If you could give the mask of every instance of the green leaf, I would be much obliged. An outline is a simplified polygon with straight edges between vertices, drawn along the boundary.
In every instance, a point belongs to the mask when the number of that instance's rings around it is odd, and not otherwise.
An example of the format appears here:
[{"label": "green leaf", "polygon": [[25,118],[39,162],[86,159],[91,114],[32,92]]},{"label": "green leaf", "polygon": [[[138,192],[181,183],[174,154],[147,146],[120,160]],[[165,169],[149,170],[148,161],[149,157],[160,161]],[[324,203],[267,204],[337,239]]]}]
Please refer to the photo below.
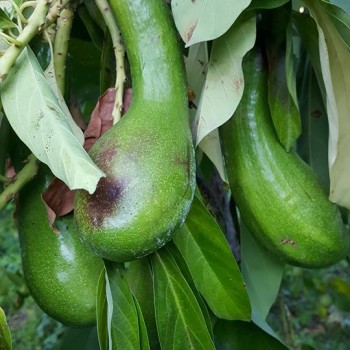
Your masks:
[{"label": "green leaf", "polygon": [[206,323],[211,338],[213,338],[212,320],[211,315],[205,302],[197,289],[189,269],[184,258],[176,246],[172,241],[167,244],[167,249],[168,253],[172,256],[186,281],[189,285],[200,307]]},{"label": "green leaf", "polygon": [[320,61],[319,52],[319,45],[318,47],[319,38],[316,24],[314,20],[309,15],[300,13],[293,13],[292,19],[297,29],[303,44],[311,61],[313,67],[319,84],[324,101],[326,101],[326,93],[322,75],[321,65]]},{"label": "green leaf", "polygon": [[268,314],[270,309],[278,294],[284,270],[284,264],[272,256],[259,245],[255,241],[245,226],[241,223],[241,265],[242,271],[246,284],[253,312],[253,322],[257,314],[260,319],[264,320]]},{"label": "green leaf", "polygon": [[256,30],[256,21],[255,14],[251,12],[240,17],[230,29],[227,33],[213,42],[211,55],[206,78],[201,94],[195,118],[193,122],[193,130],[196,146],[209,133],[223,124],[232,116],[242,96],[244,87],[244,81],[242,67],[242,60],[247,51],[251,49],[255,42]]},{"label": "green leaf", "polygon": [[12,350],[11,332],[6,321],[6,316],[2,308],[0,306],[0,350]]},{"label": "green leaf", "polygon": [[303,132],[298,141],[298,152],[303,159],[312,167],[319,177],[324,187],[325,191],[329,191],[328,150],[328,132],[329,134],[327,114],[326,110],[318,83],[315,74],[309,61],[307,60],[303,74],[303,80],[300,93],[300,110],[302,118],[302,128]]},{"label": "green leaf", "polygon": [[150,344],[152,349],[156,349],[160,347],[156,325],[155,314],[154,301],[153,278],[150,263],[148,257],[135,260],[129,263],[127,274],[128,281],[131,289],[141,309],[148,333]]},{"label": "green leaf", "polygon": [[193,201],[191,209],[184,224],[179,230],[173,239],[176,245],[185,259],[194,281],[199,292],[200,292],[210,308],[217,317],[230,320],[250,320],[251,312],[248,295],[240,271],[229,246],[219,226],[203,204],[195,197]]},{"label": "green leaf", "polygon": [[[273,122],[279,141],[287,151],[289,151],[301,133],[301,121],[297,102],[295,86],[292,94],[296,97],[294,102],[289,90],[287,76],[287,69],[292,74],[293,61],[287,55],[287,30],[291,12],[291,2],[279,8],[263,12],[263,19],[269,69],[268,84],[268,101]],[[273,21],[274,25],[270,26]],[[293,53],[289,51],[289,55]]]},{"label": "green leaf", "polygon": [[333,3],[344,10],[345,11],[350,15],[350,2],[347,0],[331,0],[332,4]]},{"label": "green leaf", "polygon": [[155,304],[157,325],[160,343],[163,349],[184,350],[182,349],[205,350],[214,349],[214,345],[208,332],[202,312],[191,289],[187,283],[173,259],[165,247],[151,255],[151,259],[154,275]]},{"label": "green leaf", "polygon": [[12,127],[23,142],[27,145],[37,158],[49,166],[53,173],[72,189],[81,188],[93,193],[99,180],[104,174],[96,166],[82,147],[83,137],[82,133],[70,115],[66,115],[45,77],[39,63],[30,48],[26,47],[19,56],[1,88],[1,98],[5,113]]},{"label": "green leaf", "polygon": [[287,350],[288,348],[275,338],[264,331],[252,322],[230,321],[218,320],[215,325],[214,331],[215,335],[215,342],[217,350],[237,350],[235,349],[244,350]]},{"label": "green leaf", "polygon": [[116,349],[129,350],[140,349],[140,340],[138,316],[137,308],[135,304],[133,296],[125,275],[121,269],[117,264],[110,262],[105,262],[107,275],[106,284],[106,293],[108,306],[107,311],[107,321],[109,341],[109,349],[118,350]]},{"label": "green leaf", "polygon": [[136,298],[134,296],[134,301],[137,311],[139,328],[140,344],[140,349],[143,350],[149,350],[150,348],[150,346],[148,334],[146,325],[142,312],[141,308]]},{"label": "green leaf", "polygon": [[350,209],[350,182],[348,181],[350,172],[350,154],[348,151],[350,148],[350,120],[348,116],[350,115],[350,53],[349,49],[344,42],[320,2],[316,2],[308,0],[304,0],[317,24],[319,36],[319,46],[322,72],[327,94],[327,110],[329,122],[329,142],[328,155],[330,171],[330,200],[341,206]]},{"label": "green leaf", "polygon": [[176,26],[186,46],[190,46],[199,42],[212,40],[220,36],[226,32],[236,20],[243,11],[250,3],[251,0],[237,0],[233,1],[229,0],[216,0],[211,1],[201,0],[192,1],[184,0],[172,0],[171,3],[172,10]]},{"label": "green leaf", "polygon": [[4,30],[16,27],[15,23],[13,22],[12,21],[10,17],[7,14],[1,7],[0,9],[0,30]]},{"label": "green leaf", "polygon": [[101,350],[108,350],[108,329],[107,310],[108,304],[107,306],[106,287],[106,271],[107,270],[103,269],[100,276],[98,283],[97,294],[96,311],[98,340],[99,344]]},{"label": "green leaf", "polygon": [[349,14],[348,14],[342,9],[326,1],[322,0],[320,0],[320,4],[327,15],[328,15],[334,26],[346,44],[349,49],[350,47],[350,19]]}]

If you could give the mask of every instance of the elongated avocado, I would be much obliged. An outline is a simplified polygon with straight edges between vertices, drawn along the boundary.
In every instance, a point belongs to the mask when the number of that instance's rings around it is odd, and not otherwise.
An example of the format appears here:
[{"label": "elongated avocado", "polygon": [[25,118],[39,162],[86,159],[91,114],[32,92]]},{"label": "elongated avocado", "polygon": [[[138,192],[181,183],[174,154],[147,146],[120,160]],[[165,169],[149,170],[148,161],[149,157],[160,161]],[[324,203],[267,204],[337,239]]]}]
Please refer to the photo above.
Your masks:
[{"label": "elongated avocado", "polygon": [[345,231],[338,208],[329,201],[318,179],[310,167],[293,151],[287,152],[279,142],[271,120],[267,95],[267,70],[262,51],[256,48],[248,53],[243,62],[245,85],[243,97],[234,115],[220,130],[223,144],[224,154],[231,189],[242,219],[257,241],[272,253],[287,263],[312,268],[329,266],[344,258],[349,251],[349,234]]},{"label": "elongated avocado", "polygon": [[34,299],[44,312],[53,318],[66,325],[79,327],[93,325],[96,321],[96,300],[98,279],[103,267],[103,260],[92,253],[80,240],[76,233],[76,227],[73,215],[69,214],[64,217],[57,219],[55,224],[61,233],[55,233],[49,225],[46,209],[41,195],[50,183],[52,175],[46,166],[41,165],[38,177],[27,185],[20,193],[18,202],[17,217],[23,270],[27,285]]},{"label": "elongated avocado", "polygon": [[120,0],[111,0],[110,4],[122,35],[131,69],[133,94],[131,107],[119,122],[100,138],[92,148],[89,154],[95,163],[108,175],[99,182],[95,192],[91,195],[81,190],[77,191],[75,198],[75,216],[81,237],[97,254],[106,259],[119,262],[128,261],[144,256],[156,250],[170,240],[175,229],[182,224],[189,210],[193,198],[195,181],[195,171],[194,150],[190,131],[187,101],[187,92],[183,62],[169,10],[163,0],[134,1]]}]

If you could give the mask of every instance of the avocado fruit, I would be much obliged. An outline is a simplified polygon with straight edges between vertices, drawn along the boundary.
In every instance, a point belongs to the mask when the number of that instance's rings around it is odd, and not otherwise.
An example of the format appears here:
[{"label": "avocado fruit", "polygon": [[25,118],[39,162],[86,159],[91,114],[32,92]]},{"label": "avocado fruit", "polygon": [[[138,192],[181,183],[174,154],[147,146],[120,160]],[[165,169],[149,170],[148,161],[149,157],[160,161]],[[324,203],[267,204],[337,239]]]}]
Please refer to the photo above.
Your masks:
[{"label": "avocado fruit", "polygon": [[122,35],[130,66],[132,83],[132,104],[121,120],[99,138],[89,153],[93,160],[107,176],[99,181],[96,191],[92,195],[82,189],[77,191],[75,197],[75,217],[81,239],[97,254],[105,259],[117,262],[131,261],[151,253],[160,248],[171,239],[174,232],[184,221],[192,203],[195,185],[195,166],[194,149],[189,120],[186,79],[183,60],[168,7],[162,0],[136,1],[121,1],[111,0],[110,5]]},{"label": "avocado fruit", "polygon": [[269,109],[267,83],[268,71],[263,48],[259,43],[244,57],[243,66],[245,85],[243,96],[232,118],[220,128],[220,132],[230,187],[242,220],[256,240],[276,257],[289,264],[310,268],[317,268],[329,266],[338,262],[349,253],[350,237],[342,221],[339,209],[335,204],[330,202],[319,180],[313,170],[292,150],[288,153],[279,141],[273,125]]},{"label": "avocado fruit", "polygon": [[98,280],[104,265],[102,259],[94,254],[81,241],[76,232],[77,230],[73,214],[68,214],[55,220],[56,231],[50,226],[44,202],[41,196],[52,180],[53,175],[45,165],[41,164],[37,177],[26,185],[19,193],[16,212],[24,277],[31,295],[42,310],[54,319],[66,325],[76,327],[84,327],[96,324],[96,301]]}]

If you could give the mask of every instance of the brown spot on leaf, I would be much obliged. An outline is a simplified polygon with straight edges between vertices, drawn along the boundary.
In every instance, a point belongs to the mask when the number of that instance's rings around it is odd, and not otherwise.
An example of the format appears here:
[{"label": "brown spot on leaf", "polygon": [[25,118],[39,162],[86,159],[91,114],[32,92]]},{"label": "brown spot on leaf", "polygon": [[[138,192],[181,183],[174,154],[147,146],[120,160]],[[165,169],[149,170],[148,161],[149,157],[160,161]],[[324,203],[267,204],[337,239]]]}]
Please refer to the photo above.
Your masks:
[{"label": "brown spot on leaf", "polygon": [[240,90],[243,83],[243,79],[241,78],[237,78],[239,79],[234,79],[233,85],[235,93],[236,92],[238,92]]},{"label": "brown spot on leaf", "polygon": [[197,26],[198,20],[196,22],[189,27],[185,34],[186,40],[186,42],[189,42],[192,37],[193,34]]}]

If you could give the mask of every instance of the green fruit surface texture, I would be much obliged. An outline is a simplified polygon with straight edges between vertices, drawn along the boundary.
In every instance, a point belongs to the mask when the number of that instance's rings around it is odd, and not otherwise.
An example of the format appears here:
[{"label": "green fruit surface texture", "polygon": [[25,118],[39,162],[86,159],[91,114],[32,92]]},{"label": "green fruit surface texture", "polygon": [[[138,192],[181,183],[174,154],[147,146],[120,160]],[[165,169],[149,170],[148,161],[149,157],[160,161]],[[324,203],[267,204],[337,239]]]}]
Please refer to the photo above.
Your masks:
[{"label": "green fruit surface texture", "polygon": [[130,261],[148,254],[158,249],[171,239],[174,230],[182,224],[189,210],[193,198],[195,182],[195,167],[194,150],[189,121],[186,80],[183,62],[169,9],[162,0],[135,1],[111,0],[110,4],[122,35],[131,69],[132,85],[132,104],[122,119],[102,136],[90,150],[90,156],[99,167],[108,175],[101,179],[95,192],[91,195],[82,190],[77,191],[75,198],[75,217],[82,240],[92,248],[95,253],[106,259],[118,262]]},{"label": "green fruit surface texture", "polygon": [[349,251],[349,234],[345,231],[338,208],[329,201],[318,179],[310,167],[293,151],[287,153],[279,142],[271,120],[267,95],[267,70],[261,50],[253,48],[244,59],[243,64],[245,87],[242,99],[234,115],[220,130],[229,180],[233,196],[243,221],[257,241],[272,253],[287,263],[312,268],[329,266],[344,258]]},{"label": "green fruit surface texture", "polygon": [[76,225],[72,214],[56,219],[55,225],[61,233],[56,233],[49,225],[46,208],[41,196],[42,192],[48,187],[52,178],[50,171],[41,166],[38,177],[29,183],[20,193],[18,202],[17,215],[23,270],[27,285],[34,299],[44,312],[53,318],[66,325],[79,327],[93,325],[96,321],[96,300],[98,279],[103,267],[103,260],[92,253],[81,241],[76,232]]}]

